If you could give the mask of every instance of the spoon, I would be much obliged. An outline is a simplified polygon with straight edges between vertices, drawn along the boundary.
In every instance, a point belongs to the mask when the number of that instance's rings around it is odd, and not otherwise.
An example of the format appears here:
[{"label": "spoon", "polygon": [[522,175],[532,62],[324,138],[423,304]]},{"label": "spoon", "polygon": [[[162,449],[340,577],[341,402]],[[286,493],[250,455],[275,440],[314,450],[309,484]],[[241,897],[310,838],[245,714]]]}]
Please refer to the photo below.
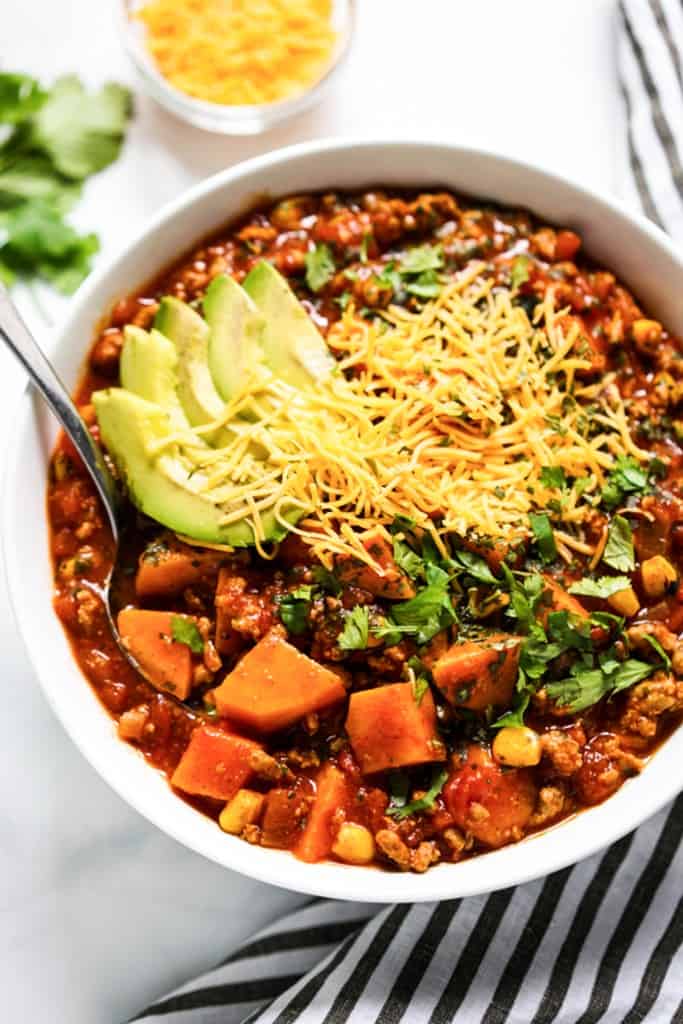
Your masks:
[{"label": "spoon", "polygon": [[146,674],[127,649],[120,636],[111,604],[112,582],[115,577],[122,531],[122,518],[123,498],[119,487],[108,468],[101,448],[92,435],[65,387],[13,304],[5,287],[0,283],[0,336],[28,373],[29,377],[60,423],[79,455],[94,484],[105,510],[113,536],[115,553],[113,565],[106,578],[103,587],[96,588],[104,604],[112,633],[121,652],[134,669],[146,679]]}]

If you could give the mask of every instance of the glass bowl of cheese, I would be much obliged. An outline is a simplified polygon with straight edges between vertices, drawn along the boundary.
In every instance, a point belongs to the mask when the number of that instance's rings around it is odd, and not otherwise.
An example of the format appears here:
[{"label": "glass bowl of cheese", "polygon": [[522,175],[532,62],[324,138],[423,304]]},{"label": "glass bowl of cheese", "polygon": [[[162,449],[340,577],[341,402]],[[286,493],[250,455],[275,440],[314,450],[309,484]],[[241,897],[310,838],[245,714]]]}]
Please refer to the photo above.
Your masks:
[{"label": "glass bowl of cheese", "polygon": [[350,48],[355,20],[355,0],[143,0],[123,0],[119,7],[121,32],[126,50],[148,92],[165,108],[191,124],[216,133],[239,135],[258,134],[317,103],[331,84]]}]

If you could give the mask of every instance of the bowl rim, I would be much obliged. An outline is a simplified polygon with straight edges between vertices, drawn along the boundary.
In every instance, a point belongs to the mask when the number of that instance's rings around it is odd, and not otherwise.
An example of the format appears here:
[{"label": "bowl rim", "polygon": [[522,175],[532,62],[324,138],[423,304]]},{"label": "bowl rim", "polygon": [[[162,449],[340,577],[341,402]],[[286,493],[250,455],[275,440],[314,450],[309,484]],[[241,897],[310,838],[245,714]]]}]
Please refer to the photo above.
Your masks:
[{"label": "bowl rim", "polygon": [[[676,796],[683,786],[681,773],[654,771],[661,746],[643,774],[628,782],[607,801],[520,842],[460,863],[438,865],[424,875],[398,874],[336,863],[304,864],[288,852],[254,847],[219,832],[215,823],[172,795],[177,809],[168,814],[114,772],[110,754],[78,726],[31,645],[29,605],[21,597],[22,550],[14,541],[16,513],[12,482],[26,470],[18,440],[29,432],[38,400],[29,384],[24,392],[6,452],[0,506],[4,572],[13,615],[41,689],[73,742],[96,771],[130,806],[183,845],[217,863],[255,879],[292,890],[322,896],[366,902],[418,902],[473,895],[528,882],[587,858],[637,827]],[[648,237],[683,275],[683,259],[669,238],[655,225],[620,202],[544,167],[482,148],[406,138],[380,140],[336,138],[304,142],[249,159],[208,178],[182,193],[149,218],[122,248],[92,273],[72,300],[70,310],[48,346],[49,355],[67,345],[79,317],[87,311],[93,297],[138,246],[203,199],[239,181],[247,182],[252,175],[325,153],[342,154],[360,149],[369,155],[388,148],[416,150],[426,155],[435,149],[452,157],[480,158],[518,174],[534,174],[576,195],[578,201],[593,202]],[[112,721],[73,658],[73,669],[83,687],[83,704],[96,702],[100,715]],[[137,751],[115,737],[115,742],[129,751],[147,773],[153,771]],[[647,793],[647,802],[628,799],[636,793]],[[467,867],[490,863],[490,873]],[[542,862],[535,852],[547,854]]]}]

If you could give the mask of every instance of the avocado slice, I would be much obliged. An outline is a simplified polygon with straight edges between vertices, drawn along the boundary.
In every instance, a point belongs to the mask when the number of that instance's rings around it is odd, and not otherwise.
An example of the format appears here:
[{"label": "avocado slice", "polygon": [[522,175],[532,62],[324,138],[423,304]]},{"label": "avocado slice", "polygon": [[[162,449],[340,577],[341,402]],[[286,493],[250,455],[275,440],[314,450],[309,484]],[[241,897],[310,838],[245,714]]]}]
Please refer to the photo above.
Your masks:
[{"label": "avocado slice", "polygon": [[[144,513],[170,529],[201,541],[240,547],[254,545],[254,534],[247,521],[226,525],[221,523],[224,513],[222,508],[196,492],[203,479],[193,460],[168,454],[154,455],[153,445],[168,435],[171,423],[170,412],[123,388],[111,388],[93,393],[92,397],[102,438],[127,488],[131,501]],[[267,511],[262,517],[266,540],[280,541],[288,531]],[[293,524],[303,513],[299,508],[289,510],[284,517]]]},{"label": "avocado slice", "polygon": [[203,311],[210,330],[208,342],[208,359],[210,372],[219,395],[227,402],[237,393],[249,374],[265,359],[261,339],[265,326],[265,322],[253,301],[240,285],[230,276],[222,274],[214,278],[208,288],[203,303]]},{"label": "avocado slice", "polygon": [[273,266],[265,261],[260,261],[248,274],[243,284],[243,288],[253,300],[266,321],[261,340],[266,363],[277,377],[294,387],[304,390],[310,387],[311,382],[324,379],[336,363],[324,340],[285,279]]},{"label": "avocado slice", "polygon": [[150,333],[137,326],[127,325],[124,331],[124,341],[120,363],[120,380],[123,388],[165,409],[169,415],[171,429],[190,430],[190,424],[180,402],[177,391],[177,369],[178,359],[176,349],[172,342],[155,328]]},{"label": "avocado slice", "polygon": [[[178,379],[177,390],[179,399],[191,426],[202,426],[219,418],[225,410],[225,403],[216,389],[209,369],[208,358],[208,343],[209,327],[198,313],[179,299],[168,296],[162,299],[154,321],[154,327],[173,343],[176,348],[178,359],[177,371]],[[220,447],[230,443],[234,436],[228,428],[216,430],[205,437],[210,443]]]}]

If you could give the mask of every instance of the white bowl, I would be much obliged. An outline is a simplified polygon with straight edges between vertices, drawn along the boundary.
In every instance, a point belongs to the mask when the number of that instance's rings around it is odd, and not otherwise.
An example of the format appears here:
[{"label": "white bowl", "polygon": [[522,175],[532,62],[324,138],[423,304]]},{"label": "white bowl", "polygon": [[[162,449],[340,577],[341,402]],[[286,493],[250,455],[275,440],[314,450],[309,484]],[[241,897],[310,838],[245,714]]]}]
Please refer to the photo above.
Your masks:
[{"label": "white bowl", "polygon": [[[217,825],[175,796],[162,776],[117,737],[113,723],[77,667],[65,635],[52,607],[52,582],[45,508],[47,461],[56,436],[56,425],[40,401],[30,393],[25,399],[11,447],[4,488],[2,531],[9,585],[18,623],[42,687],[69,734],[91,764],[125,800],[172,837],[216,862],[260,880],[299,891],[338,898],[376,902],[438,900],[505,888],[552,872],[589,855],[627,833],[673,798],[683,786],[683,729],[671,736],[640,776],[627,782],[611,800],[525,841],[458,864],[440,864],[422,876],[386,872],[328,862],[314,865],[300,863],[290,853],[254,847],[220,831]],[[258,197],[319,190],[385,185],[449,188],[514,206],[528,207],[548,222],[571,226],[582,234],[588,254],[624,279],[652,314],[683,334],[683,261],[659,229],[615,203],[550,173],[491,153],[426,142],[309,142],[246,162],[204,182],[165,208],[112,263],[94,273],[77,295],[52,351],[56,368],[69,386],[75,385],[89,342],[99,321],[116,300],[139,287],[175,257],[243,211]]]}]

